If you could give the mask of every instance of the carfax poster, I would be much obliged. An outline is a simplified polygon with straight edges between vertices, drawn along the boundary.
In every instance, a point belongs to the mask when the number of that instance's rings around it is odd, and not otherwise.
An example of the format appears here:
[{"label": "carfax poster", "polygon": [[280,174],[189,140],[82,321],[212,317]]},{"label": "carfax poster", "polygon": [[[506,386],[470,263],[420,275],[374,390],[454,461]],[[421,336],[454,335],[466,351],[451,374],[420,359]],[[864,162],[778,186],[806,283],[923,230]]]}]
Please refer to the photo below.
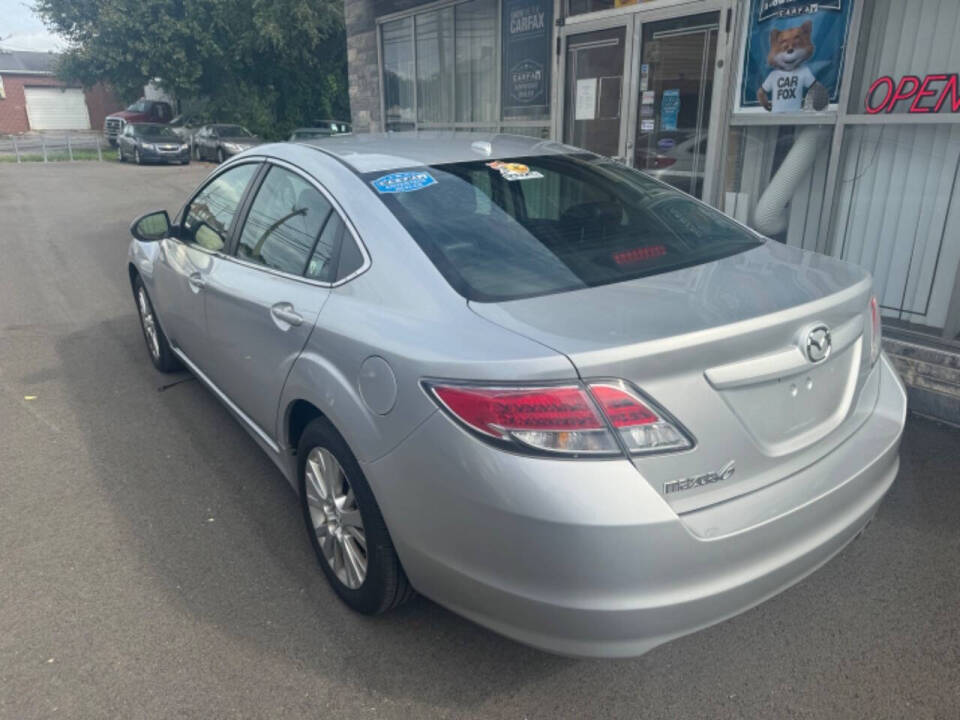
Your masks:
[{"label": "carfax poster", "polygon": [[744,53],[741,71],[739,109],[760,112],[795,112],[826,109],[829,104],[838,102],[848,28],[853,0],[751,0]]},{"label": "carfax poster", "polygon": [[551,38],[553,19],[553,0],[504,0],[502,7],[502,40],[503,50],[502,107],[506,116],[517,116],[538,108],[548,108],[550,102]]}]

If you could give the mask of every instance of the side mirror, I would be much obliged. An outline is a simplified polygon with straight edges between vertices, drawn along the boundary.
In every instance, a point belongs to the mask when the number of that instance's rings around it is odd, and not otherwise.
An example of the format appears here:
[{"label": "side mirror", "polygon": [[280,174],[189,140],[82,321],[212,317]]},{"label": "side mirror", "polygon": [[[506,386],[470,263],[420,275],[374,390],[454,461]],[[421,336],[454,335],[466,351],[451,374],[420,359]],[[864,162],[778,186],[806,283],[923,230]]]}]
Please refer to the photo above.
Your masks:
[{"label": "side mirror", "polygon": [[130,231],[133,237],[142,242],[155,242],[171,235],[171,226],[168,214],[165,210],[162,210],[146,214],[134,220],[130,227]]}]

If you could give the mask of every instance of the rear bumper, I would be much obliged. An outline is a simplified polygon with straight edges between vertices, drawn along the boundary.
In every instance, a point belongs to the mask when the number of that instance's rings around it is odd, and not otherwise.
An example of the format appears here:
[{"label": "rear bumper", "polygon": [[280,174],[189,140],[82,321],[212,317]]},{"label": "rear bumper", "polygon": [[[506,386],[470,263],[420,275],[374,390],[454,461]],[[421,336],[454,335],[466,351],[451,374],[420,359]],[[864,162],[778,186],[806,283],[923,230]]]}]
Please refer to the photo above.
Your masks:
[{"label": "rear bumper", "polygon": [[[905,419],[906,397],[900,381],[884,356],[875,371],[881,375],[875,410],[857,432],[812,467],[748,495],[679,517],[625,459],[592,462],[531,459],[494,450],[466,435],[441,414],[435,414],[391,454],[364,467],[378,497],[402,562],[414,586],[426,596],[504,635],[553,652],[581,656],[631,656],[744,611],[802,579],[836,554],[866,526],[897,474],[900,439]],[[727,528],[740,505],[753,520],[751,525],[715,536],[710,528]],[[807,497],[797,494],[797,487],[812,488]]]}]

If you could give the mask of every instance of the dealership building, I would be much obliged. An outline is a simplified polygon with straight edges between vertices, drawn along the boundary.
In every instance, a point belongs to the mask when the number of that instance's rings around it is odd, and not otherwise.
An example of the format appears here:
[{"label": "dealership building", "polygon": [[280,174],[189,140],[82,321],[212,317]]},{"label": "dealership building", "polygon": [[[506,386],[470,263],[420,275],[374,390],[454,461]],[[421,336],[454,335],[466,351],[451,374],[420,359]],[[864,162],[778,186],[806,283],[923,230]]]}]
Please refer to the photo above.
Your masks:
[{"label": "dealership building", "polygon": [[516,133],[578,145],[645,171],[700,198],[777,241],[831,255],[862,265],[873,274],[888,347],[909,387],[914,410],[960,424],[960,41],[960,0],[435,0],[345,0],[352,121],[356,131],[460,131]]}]

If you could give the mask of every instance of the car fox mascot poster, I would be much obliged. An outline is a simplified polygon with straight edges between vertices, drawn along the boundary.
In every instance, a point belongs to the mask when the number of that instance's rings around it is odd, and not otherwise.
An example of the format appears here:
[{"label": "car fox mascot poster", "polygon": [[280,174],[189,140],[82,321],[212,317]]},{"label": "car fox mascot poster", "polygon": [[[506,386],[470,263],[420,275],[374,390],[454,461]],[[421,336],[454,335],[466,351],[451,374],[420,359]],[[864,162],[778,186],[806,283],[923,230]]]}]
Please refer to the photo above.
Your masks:
[{"label": "car fox mascot poster", "polygon": [[755,112],[790,113],[825,110],[838,100],[852,0],[828,0],[817,2],[806,0],[751,0],[741,76],[739,109]]}]

